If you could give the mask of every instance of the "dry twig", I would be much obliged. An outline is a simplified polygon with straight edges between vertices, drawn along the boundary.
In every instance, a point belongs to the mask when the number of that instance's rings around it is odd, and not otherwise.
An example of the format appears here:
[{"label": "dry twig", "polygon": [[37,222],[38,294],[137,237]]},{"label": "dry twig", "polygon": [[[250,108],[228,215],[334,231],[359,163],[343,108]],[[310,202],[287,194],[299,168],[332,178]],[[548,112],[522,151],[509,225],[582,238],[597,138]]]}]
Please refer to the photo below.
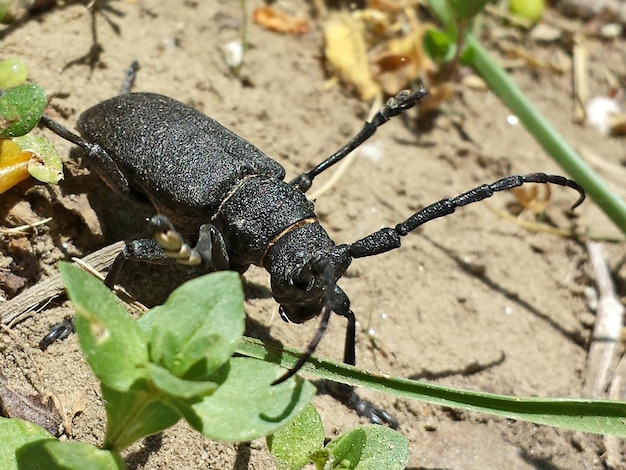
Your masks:
[{"label": "dry twig", "polygon": [[596,314],[596,318],[587,360],[585,382],[583,393],[585,397],[594,398],[605,398],[607,388],[611,374],[616,364],[616,354],[622,326],[622,319],[624,312],[624,307],[617,297],[610,273],[606,263],[604,250],[601,244],[589,241],[586,245],[594,272],[599,296]]}]

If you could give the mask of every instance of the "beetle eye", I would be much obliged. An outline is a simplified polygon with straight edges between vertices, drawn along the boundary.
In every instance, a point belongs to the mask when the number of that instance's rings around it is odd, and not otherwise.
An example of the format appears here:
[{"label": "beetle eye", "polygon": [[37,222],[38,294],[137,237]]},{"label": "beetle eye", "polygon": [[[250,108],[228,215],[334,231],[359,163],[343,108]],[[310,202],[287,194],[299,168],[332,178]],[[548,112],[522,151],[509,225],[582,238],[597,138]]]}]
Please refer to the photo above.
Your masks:
[{"label": "beetle eye", "polygon": [[282,320],[287,323],[292,323],[292,322],[285,310],[283,306],[281,306],[283,305],[279,306],[279,314]]},{"label": "beetle eye", "polygon": [[307,292],[313,288],[315,280],[313,277],[307,279],[295,278],[291,277],[290,280],[290,285],[300,290]]}]

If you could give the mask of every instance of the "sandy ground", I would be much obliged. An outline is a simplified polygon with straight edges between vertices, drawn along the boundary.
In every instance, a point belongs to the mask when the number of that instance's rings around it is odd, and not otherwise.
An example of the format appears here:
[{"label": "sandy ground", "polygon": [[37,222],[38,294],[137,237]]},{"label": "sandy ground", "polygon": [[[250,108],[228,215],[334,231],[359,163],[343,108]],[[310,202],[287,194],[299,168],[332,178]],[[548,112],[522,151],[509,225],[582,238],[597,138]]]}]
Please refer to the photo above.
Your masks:
[{"label": "sandy ground", "polygon": [[[355,261],[341,283],[359,320],[357,361],[364,368],[463,388],[524,396],[581,396],[588,338],[593,319],[583,292],[593,284],[584,244],[549,234],[528,231],[497,216],[480,203],[426,226],[404,238],[402,249],[377,257]],[[241,17],[239,2],[141,1],[111,3],[119,14],[107,13],[119,33],[100,15],[97,19],[98,39],[104,50],[94,70],[83,64],[61,67],[87,53],[91,45],[91,17],[80,3],[57,8],[17,27],[2,40],[2,56],[19,56],[29,64],[31,79],[45,88],[50,99],[49,114],[72,128],[81,111],[118,93],[123,72],[134,59],[142,64],[134,90],[159,92],[190,104],[229,127],[284,165],[289,179],[329,155],[357,131],[369,108],[339,86],[327,88],[319,24],[303,36],[279,35],[251,25],[247,33],[251,45],[239,78],[233,77],[223,59],[222,46],[240,35]],[[336,243],[351,242],[385,225],[396,224],[423,206],[510,173],[561,172],[520,125],[507,124],[509,113],[491,92],[462,89],[427,129],[416,129],[413,112],[384,126],[334,187],[316,200],[316,211]],[[67,161],[66,178],[57,191],[26,182],[0,197],[0,224],[8,226],[51,216],[53,221],[28,236],[3,236],[1,276],[17,275],[5,298],[51,275],[56,261],[94,250],[108,243],[143,232],[142,219],[151,212],[115,197],[80,165],[80,153],[70,153],[71,145],[43,130]],[[599,437],[422,404],[365,391],[361,394],[393,413],[411,444],[409,467],[424,469],[601,469],[604,449]],[[51,325],[72,313],[67,303],[55,302],[14,329],[32,349],[34,365],[13,342],[3,343],[2,370],[14,388],[27,391],[35,366],[41,370],[46,388],[66,400],[75,391],[88,401],[85,411],[72,420],[72,439],[101,444],[104,429],[103,412],[98,386],[83,362],[74,337],[41,352],[35,346]],[[626,193],[622,175],[626,149],[623,140],[609,138],[572,122],[572,76],[522,68],[513,74],[520,86],[555,125],[623,197]],[[130,468],[246,468],[274,468],[264,441],[235,445],[210,442],[181,424],[132,448],[129,453]],[[297,326],[281,323],[265,271],[253,267],[245,275],[250,334],[260,333],[295,347],[303,347],[315,331],[315,322]],[[626,77],[625,41],[589,41],[592,93],[606,94],[606,71]],[[577,194],[554,187],[547,215],[563,228],[574,222],[602,234],[618,233],[591,202],[584,203],[573,221],[566,215]],[[322,393],[314,399],[329,438],[364,421],[356,414]],[[161,273],[148,274],[138,266],[126,276],[134,279],[137,296],[148,303],[157,302]],[[341,360],[345,322],[335,317],[317,354]],[[624,279],[625,244],[606,244],[617,279]],[[560,45],[530,46],[538,57],[549,58]],[[502,210],[515,199],[508,193],[489,200],[492,206]],[[282,2],[289,11],[307,15],[306,2]],[[374,328],[376,347],[365,332]],[[249,12],[262,2],[248,1]]]}]

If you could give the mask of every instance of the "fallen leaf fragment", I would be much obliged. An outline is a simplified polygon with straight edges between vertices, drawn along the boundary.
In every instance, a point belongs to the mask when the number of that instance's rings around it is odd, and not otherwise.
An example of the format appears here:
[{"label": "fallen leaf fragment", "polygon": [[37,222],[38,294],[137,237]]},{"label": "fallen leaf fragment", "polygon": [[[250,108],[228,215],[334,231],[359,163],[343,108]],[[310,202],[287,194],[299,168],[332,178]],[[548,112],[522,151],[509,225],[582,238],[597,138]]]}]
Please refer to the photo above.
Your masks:
[{"label": "fallen leaf fragment", "polygon": [[422,47],[422,40],[424,29],[420,28],[405,36],[390,39],[373,49],[370,55],[370,61],[372,65],[374,80],[381,84],[383,91],[389,95],[394,95],[428,72],[434,71],[434,66]]},{"label": "fallen leaf fragment", "polygon": [[6,191],[17,184],[26,179],[30,176],[28,169],[29,162],[32,156],[31,152],[24,151],[12,141],[8,139],[0,139],[0,194]]},{"label": "fallen leaf fragment", "polygon": [[342,14],[327,21],[324,28],[325,40],[325,56],[334,73],[346,84],[355,88],[363,100],[370,100],[380,93],[380,87],[372,78],[369,68],[366,43],[364,38],[365,28],[363,23],[358,19],[346,14]]},{"label": "fallen leaf fragment", "polygon": [[33,395],[23,395],[14,391],[7,386],[5,376],[0,372],[0,410],[3,416],[11,418],[19,418],[41,426],[49,432],[57,437],[61,435],[63,431],[63,418],[60,412],[56,406],[51,396],[45,397],[41,394]]},{"label": "fallen leaf fragment", "polygon": [[292,16],[273,7],[260,7],[255,10],[253,14],[253,19],[256,24],[272,31],[287,34],[303,34],[308,32],[310,28],[309,20],[305,18],[300,18]]},{"label": "fallen leaf fragment", "polygon": [[28,169],[29,173],[36,179],[45,183],[56,184],[63,178],[63,168],[61,159],[55,148],[47,139],[29,134],[12,139],[23,151],[31,152],[31,158],[29,162]]}]

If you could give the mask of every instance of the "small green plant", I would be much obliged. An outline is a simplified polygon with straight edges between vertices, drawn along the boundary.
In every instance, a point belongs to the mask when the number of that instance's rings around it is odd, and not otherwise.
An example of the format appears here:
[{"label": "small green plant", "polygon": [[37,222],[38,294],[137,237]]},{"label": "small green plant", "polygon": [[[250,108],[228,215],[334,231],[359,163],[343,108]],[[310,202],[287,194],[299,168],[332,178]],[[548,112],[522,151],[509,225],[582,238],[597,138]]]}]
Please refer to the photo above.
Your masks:
[{"label": "small green plant", "polygon": [[348,469],[353,470],[403,470],[408,460],[409,448],[408,440],[398,432],[383,426],[370,426],[358,427],[341,434],[324,446],[324,432],[320,416],[313,406],[309,405],[296,419],[273,435],[267,437],[267,442],[279,470],[299,470],[312,460],[318,470]]},{"label": "small green plant", "polygon": [[428,7],[443,25],[443,30],[432,29],[425,35],[424,46],[429,55],[441,64],[444,73],[448,76],[459,62],[472,66],[486,82],[491,89],[518,118],[548,154],[576,181],[582,186],[590,197],[626,235],[626,202],[610,190],[597,174],[593,171],[538,110],[504,70],[497,63],[472,32],[472,26],[477,14],[481,12],[489,0],[428,0]]},{"label": "small green plant", "polygon": [[76,267],[63,263],[60,268],[70,298],[76,310],[75,324],[80,346],[95,375],[101,383],[101,392],[107,416],[106,432],[100,449],[84,443],[59,441],[38,426],[15,419],[0,419],[0,468],[97,469],[125,468],[119,453],[135,441],[168,428],[184,417],[190,426],[209,438],[228,442],[247,441],[274,433],[301,413],[314,394],[314,387],[300,378],[294,378],[275,386],[270,385],[283,371],[276,365],[250,358],[232,357],[241,340],[244,328],[243,294],[238,274],[230,272],[214,273],[191,280],[174,291],[164,305],[155,307],[135,322],[111,292],[99,281]]},{"label": "small green plant", "polygon": [[28,73],[26,66],[19,58],[9,58],[0,62],[0,194],[30,176],[47,183],[57,183],[63,176],[61,159],[52,144],[44,138],[28,134],[41,120],[46,103],[45,91],[39,86],[31,83],[25,83]]}]

